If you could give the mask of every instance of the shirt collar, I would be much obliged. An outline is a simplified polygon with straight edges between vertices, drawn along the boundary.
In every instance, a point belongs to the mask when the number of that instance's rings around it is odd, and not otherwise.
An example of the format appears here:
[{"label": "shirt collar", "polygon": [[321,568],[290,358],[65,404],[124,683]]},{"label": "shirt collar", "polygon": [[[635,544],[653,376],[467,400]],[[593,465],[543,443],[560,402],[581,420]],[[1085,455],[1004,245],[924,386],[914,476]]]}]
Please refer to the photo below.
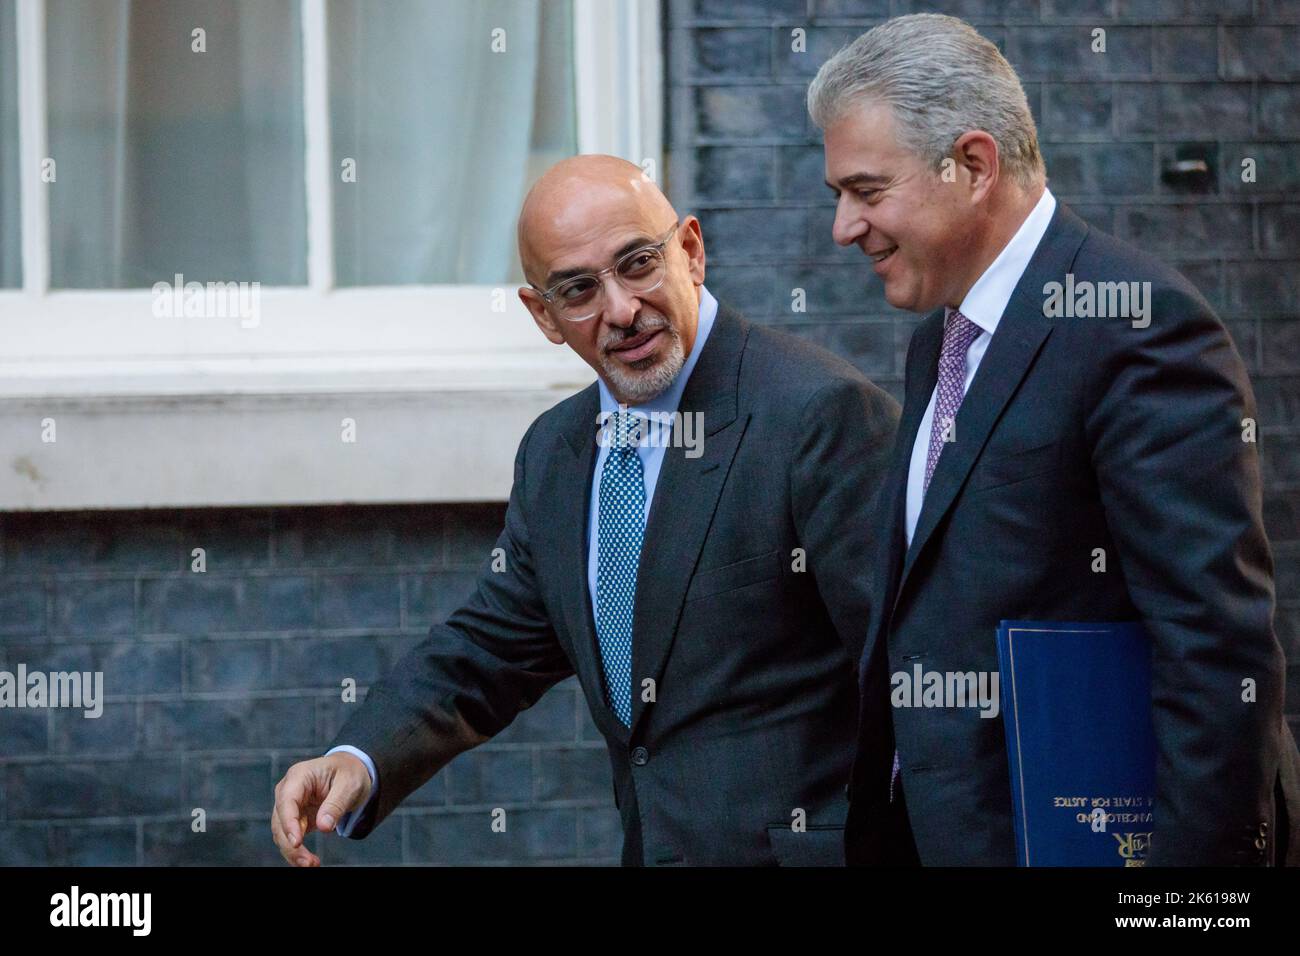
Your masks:
[{"label": "shirt collar", "polygon": [[[667,389],[654,398],[642,404],[628,406],[628,410],[646,413],[677,411],[686,385],[715,321],[718,310],[718,301],[701,285],[698,324],[694,344],[681,370]],[[602,378],[598,378],[601,407],[602,412],[613,413],[619,409],[619,404]]]},{"label": "shirt collar", "polygon": [[[1049,189],[1044,188],[1043,194],[1015,234],[967,293],[959,308],[960,312],[991,336],[995,331],[1014,291],[1044,235],[1055,211],[1056,201]],[[952,310],[945,308],[945,322]]]}]

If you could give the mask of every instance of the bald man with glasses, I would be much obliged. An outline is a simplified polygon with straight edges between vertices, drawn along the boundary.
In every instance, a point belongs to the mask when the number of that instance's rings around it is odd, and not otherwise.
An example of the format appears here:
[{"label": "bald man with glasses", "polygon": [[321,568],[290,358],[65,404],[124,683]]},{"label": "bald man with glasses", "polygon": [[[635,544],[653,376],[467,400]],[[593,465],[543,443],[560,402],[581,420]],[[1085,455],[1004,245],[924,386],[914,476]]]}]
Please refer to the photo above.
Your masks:
[{"label": "bald man with glasses", "polygon": [[[520,442],[504,529],[496,542],[505,570],[487,560],[474,594],[372,689],[325,756],[293,765],[277,786],[272,833],[287,862],[319,865],[301,840],[313,828],[361,839],[456,755],[493,737],[558,681],[575,674],[608,749],[624,835],[624,865],[833,865],[841,863],[857,703],[855,667],[870,614],[869,511],[898,427],[898,404],[846,362],[791,336],[751,325],[704,289],[705,253],[699,220],[680,216],[636,165],[608,156],[579,156],[552,167],[530,191],[519,218],[519,251],[529,285],[518,293],[544,336],[579,353],[599,380],[538,417]],[[491,828],[488,814],[463,825]]]}]

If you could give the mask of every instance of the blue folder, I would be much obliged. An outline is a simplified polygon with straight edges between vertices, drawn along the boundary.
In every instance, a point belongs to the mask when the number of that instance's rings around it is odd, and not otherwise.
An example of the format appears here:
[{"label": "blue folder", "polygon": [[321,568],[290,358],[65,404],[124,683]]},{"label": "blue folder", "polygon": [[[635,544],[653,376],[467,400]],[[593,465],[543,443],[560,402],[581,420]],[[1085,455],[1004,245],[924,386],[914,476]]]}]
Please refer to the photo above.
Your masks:
[{"label": "blue folder", "polygon": [[1140,623],[1002,621],[997,633],[1003,714],[1010,766],[1018,862],[1022,866],[1144,866],[1155,826],[1152,817],[1155,792],[1155,743],[1151,720],[1150,641]]}]

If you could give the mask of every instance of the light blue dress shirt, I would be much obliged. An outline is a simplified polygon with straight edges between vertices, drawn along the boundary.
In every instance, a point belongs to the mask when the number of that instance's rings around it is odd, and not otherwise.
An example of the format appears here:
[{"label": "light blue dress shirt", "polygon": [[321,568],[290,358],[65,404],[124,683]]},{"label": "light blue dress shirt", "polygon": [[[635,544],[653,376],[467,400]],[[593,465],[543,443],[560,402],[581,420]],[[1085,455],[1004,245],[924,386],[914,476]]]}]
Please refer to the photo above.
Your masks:
[{"label": "light blue dress shirt", "polygon": [[[645,432],[650,438],[640,443],[637,450],[643,464],[645,489],[645,511],[648,518],[666,448],[671,439],[672,416],[678,409],[683,392],[716,319],[719,304],[705,287],[701,286],[698,325],[693,347],[681,370],[667,390],[644,404],[628,406],[629,411],[642,415],[651,423],[664,422],[662,427],[651,424]],[[601,470],[609,452],[608,442],[600,442],[593,472],[589,513],[588,556],[587,576],[591,607],[597,607],[596,589],[598,560],[598,507]],[[353,754],[364,763],[370,775],[372,787],[367,803],[359,810],[343,813],[334,831],[344,837],[349,836],[360,818],[369,811],[378,789],[376,769],[370,757],[362,751],[349,745],[340,745],[329,750],[325,756],[341,751]],[[606,415],[619,410],[619,404],[603,380],[598,380],[601,414]],[[594,431],[602,422],[592,422]],[[703,433],[696,432],[695,440],[699,440]]]},{"label": "light blue dress shirt", "polygon": [[[699,317],[696,337],[692,349],[681,370],[667,390],[644,404],[628,406],[628,411],[644,416],[649,422],[664,421],[671,423],[671,416],[678,410],[682,394],[715,321],[719,305],[705,287],[701,286]],[[597,608],[598,526],[599,489],[602,470],[610,450],[609,442],[600,442],[592,480],[588,529],[588,562],[587,575],[591,608]],[[646,428],[650,439],[640,442],[637,450],[643,466],[645,490],[645,514],[648,518],[666,448],[671,440],[671,428],[660,429],[651,424]],[[601,414],[607,415],[619,410],[619,404],[603,380],[598,380]],[[697,433],[694,440],[699,440],[703,434]]]}]

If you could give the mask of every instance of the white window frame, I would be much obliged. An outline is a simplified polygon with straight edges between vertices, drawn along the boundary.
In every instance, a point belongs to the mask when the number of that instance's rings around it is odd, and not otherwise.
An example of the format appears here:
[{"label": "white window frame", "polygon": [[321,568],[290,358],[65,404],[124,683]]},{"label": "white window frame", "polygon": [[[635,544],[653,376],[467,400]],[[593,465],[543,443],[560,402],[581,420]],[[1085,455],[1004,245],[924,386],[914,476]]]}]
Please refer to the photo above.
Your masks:
[{"label": "white window frame", "polygon": [[[17,32],[23,288],[0,291],[0,445],[10,450],[8,467],[0,467],[0,509],[178,506],[333,502],[494,500],[507,495],[516,441],[532,417],[595,377],[571,351],[545,341],[518,300],[513,286],[452,285],[334,288],[326,14],[326,0],[301,0],[308,280],[304,287],[262,287],[257,325],[235,318],[155,318],[152,290],[51,290],[47,188],[37,173],[46,155],[45,0],[17,0]],[[662,57],[658,0],[573,0],[578,150],[611,153],[661,169]],[[367,424],[359,422],[354,467],[339,459],[339,418],[358,406],[367,408]],[[285,450],[285,435],[295,429],[330,433],[294,453]],[[465,467],[466,441],[478,446],[474,470]],[[47,418],[56,421],[56,441],[48,441]],[[121,473],[103,474],[119,454]],[[428,440],[458,434],[463,441]]]}]

